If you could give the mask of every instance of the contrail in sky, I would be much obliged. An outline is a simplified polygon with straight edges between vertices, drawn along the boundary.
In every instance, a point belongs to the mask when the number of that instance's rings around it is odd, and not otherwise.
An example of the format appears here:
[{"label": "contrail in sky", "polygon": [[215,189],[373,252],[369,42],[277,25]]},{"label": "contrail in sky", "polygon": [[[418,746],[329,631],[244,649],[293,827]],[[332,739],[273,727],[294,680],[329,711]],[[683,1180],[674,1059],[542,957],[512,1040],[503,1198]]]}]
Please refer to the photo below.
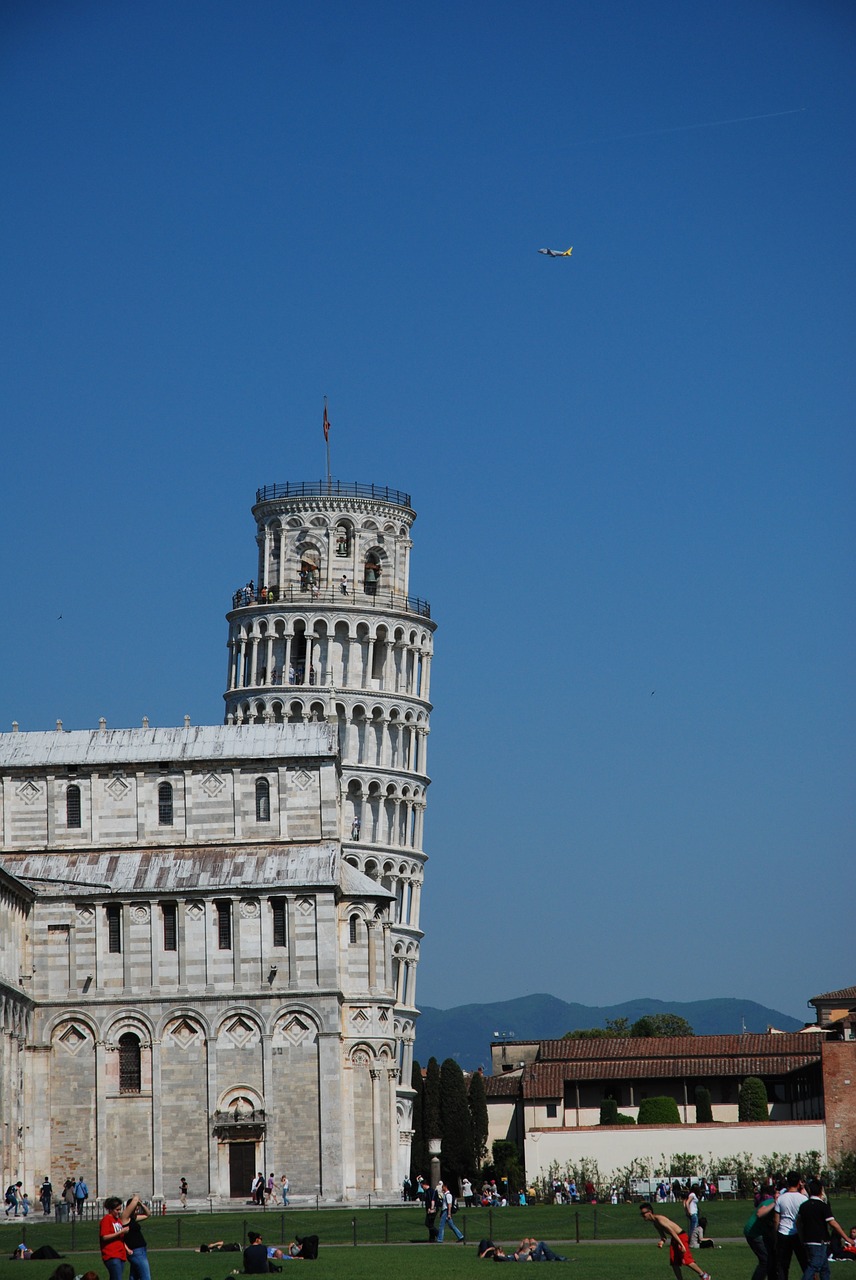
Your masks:
[{"label": "contrail in sky", "polygon": [[711,128],[734,124],[768,119],[804,113],[808,108],[801,108],[720,120],[663,128],[623,135],[611,135],[607,137],[586,140],[570,145],[587,145],[600,142],[637,139],[647,137],[693,130]]}]

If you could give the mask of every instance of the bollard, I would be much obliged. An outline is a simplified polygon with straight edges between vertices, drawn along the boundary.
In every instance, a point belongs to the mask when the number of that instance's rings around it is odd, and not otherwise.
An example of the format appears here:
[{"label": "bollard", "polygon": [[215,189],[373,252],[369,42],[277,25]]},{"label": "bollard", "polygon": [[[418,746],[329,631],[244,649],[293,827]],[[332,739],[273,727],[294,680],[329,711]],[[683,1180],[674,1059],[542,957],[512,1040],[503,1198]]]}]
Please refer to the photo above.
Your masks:
[{"label": "bollard", "polygon": [[389,1213],[387,1210],[385,1213],[384,1236],[384,1242],[389,1244]]},{"label": "bollard", "polygon": [[243,1244],[247,1239],[247,1221],[244,1217],[243,1221],[242,1234],[241,1240]]},{"label": "bollard", "polygon": [[71,1251],[74,1252],[76,1247],[75,1241],[76,1237],[76,1215],[73,1215],[71,1221]]},{"label": "bollard", "polygon": [[176,1220],[177,1222],[177,1247],[181,1248],[182,1238],[182,1220],[179,1215]]},{"label": "bollard", "polygon": [[352,1219],[353,1245],[355,1248],[357,1244],[357,1224],[356,1219],[354,1216]]},{"label": "bollard", "polygon": [[285,1241],[285,1232],[284,1213],[281,1213],[280,1234],[280,1240]]},{"label": "bollard", "polygon": [[465,1213],[462,1217],[462,1230],[464,1238],[464,1243],[466,1243],[468,1237],[467,1228],[467,1216]]},{"label": "bollard", "polygon": [[489,1209],[489,1238],[493,1240],[493,1224],[492,1205]]},{"label": "bollard", "polygon": [[575,1224],[576,1244],[580,1244],[580,1215],[578,1209],[575,1212]]}]

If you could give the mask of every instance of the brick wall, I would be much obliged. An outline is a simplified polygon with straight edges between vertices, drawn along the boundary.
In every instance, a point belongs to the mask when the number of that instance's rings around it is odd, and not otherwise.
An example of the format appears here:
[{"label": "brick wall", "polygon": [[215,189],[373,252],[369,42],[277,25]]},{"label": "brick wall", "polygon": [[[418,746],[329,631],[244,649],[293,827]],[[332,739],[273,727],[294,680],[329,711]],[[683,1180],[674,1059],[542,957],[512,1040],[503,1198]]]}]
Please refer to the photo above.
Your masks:
[{"label": "brick wall", "polygon": [[856,1150],[856,1041],[825,1041],[822,1046],[822,1064],[827,1134],[828,1155],[831,1162],[839,1156]]}]

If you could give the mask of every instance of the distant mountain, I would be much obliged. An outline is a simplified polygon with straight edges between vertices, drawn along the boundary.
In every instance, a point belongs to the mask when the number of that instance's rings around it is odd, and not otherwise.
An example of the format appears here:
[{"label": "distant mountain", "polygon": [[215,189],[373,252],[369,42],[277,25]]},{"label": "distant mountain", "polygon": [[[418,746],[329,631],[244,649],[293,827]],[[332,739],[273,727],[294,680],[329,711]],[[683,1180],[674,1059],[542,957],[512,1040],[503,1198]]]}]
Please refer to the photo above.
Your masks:
[{"label": "distant mountain", "polygon": [[598,1007],[566,1002],[545,993],[489,1004],[469,1004],[445,1010],[425,1006],[418,1021],[415,1056],[423,1067],[433,1055],[441,1062],[448,1057],[454,1058],[465,1070],[474,1070],[481,1064],[489,1075],[491,1069],[490,1048],[495,1032],[514,1033],[507,1038],[521,1040],[561,1038],[567,1031],[604,1026],[607,1019],[625,1017],[632,1023],[645,1014],[671,1012],[684,1017],[698,1034],[736,1034],[742,1031],[764,1032],[770,1024],[782,1031],[799,1031],[804,1024],[790,1016],[752,1001],[729,998],[702,1000],[682,1003],[640,998],[612,1006]]}]

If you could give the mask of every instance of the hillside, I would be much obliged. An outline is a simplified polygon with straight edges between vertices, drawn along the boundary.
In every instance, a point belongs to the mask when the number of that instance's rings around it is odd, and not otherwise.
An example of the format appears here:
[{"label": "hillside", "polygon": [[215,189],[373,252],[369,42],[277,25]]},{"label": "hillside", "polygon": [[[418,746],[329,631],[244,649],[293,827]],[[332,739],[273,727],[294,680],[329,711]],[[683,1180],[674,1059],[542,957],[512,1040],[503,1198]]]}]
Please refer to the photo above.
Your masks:
[{"label": "hillside", "polygon": [[631,1023],[643,1015],[658,1012],[673,1012],[685,1018],[698,1034],[733,1034],[742,1031],[764,1032],[770,1024],[783,1031],[798,1031],[804,1024],[785,1014],[752,1001],[727,998],[668,1003],[658,1000],[641,998],[610,1006],[598,1007],[566,1002],[544,993],[502,1002],[464,1005],[445,1010],[425,1006],[417,1024],[415,1056],[423,1067],[433,1055],[440,1061],[451,1056],[467,1071],[481,1066],[490,1074],[490,1045],[496,1031],[513,1034],[510,1039],[557,1039],[571,1029],[601,1027],[607,1019],[626,1017]]}]

